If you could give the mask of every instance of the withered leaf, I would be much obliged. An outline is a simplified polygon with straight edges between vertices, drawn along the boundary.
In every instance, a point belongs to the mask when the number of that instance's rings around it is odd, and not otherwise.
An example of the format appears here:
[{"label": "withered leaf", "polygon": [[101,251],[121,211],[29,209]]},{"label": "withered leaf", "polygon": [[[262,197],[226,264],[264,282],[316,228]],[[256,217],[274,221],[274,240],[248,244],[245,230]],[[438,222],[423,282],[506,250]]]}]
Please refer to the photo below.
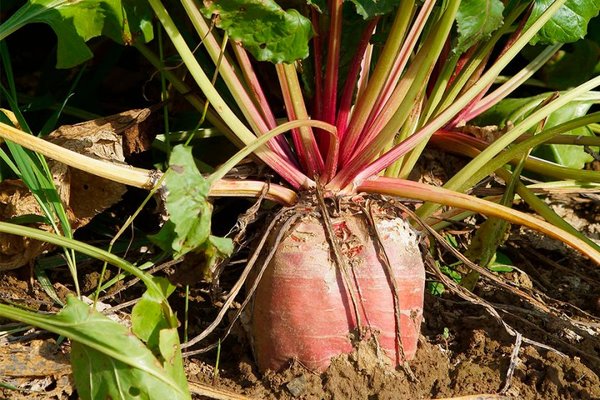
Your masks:
[{"label": "withered leaf", "polygon": [[[135,152],[146,150],[151,140],[147,127],[141,130],[140,125],[151,113],[150,109],[139,109],[73,125],[65,125],[48,135],[47,140],[58,145],[91,157],[117,163],[125,164],[125,155]],[[118,202],[126,190],[125,185],[102,178],[87,172],[73,168],[49,159],[48,163],[56,186],[61,199],[65,205],[71,225],[74,230],[87,224],[92,218]],[[34,197],[21,181],[6,180],[0,183],[0,220],[5,221],[28,215],[43,215]],[[12,235],[0,234],[0,271],[18,268],[32,261],[51,246],[30,239]],[[31,225],[48,231],[52,228],[46,224],[36,223]]]}]

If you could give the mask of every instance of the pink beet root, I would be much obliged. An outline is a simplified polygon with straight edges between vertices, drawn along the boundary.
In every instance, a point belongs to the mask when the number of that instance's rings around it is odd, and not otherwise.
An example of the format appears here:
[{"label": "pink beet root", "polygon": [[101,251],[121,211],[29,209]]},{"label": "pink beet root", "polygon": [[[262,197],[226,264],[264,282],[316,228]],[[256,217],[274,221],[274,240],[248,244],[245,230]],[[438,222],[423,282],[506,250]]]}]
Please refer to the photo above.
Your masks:
[{"label": "pink beet root", "polygon": [[[340,272],[333,261],[322,222],[312,217],[306,217],[288,232],[266,270],[255,295],[252,312],[251,331],[256,359],[260,370],[281,370],[294,358],[311,370],[322,371],[327,368],[332,357],[353,351],[349,333],[357,327],[353,305]],[[333,222],[336,235],[342,239],[342,250],[352,264],[359,290],[358,303],[361,324],[378,334],[378,342],[389,358],[397,364],[402,361],[401,354],[396,343],[396,332],[392,289],[370,236],[366,218],[361,215],[348,215]],[[406,360],[413,358],[416,351],[422,317],[425,275],[424,268],[416,237],[407,223],[400,218],[376,217],[377,228],[392,267],[400,305],[400,335]]]}]

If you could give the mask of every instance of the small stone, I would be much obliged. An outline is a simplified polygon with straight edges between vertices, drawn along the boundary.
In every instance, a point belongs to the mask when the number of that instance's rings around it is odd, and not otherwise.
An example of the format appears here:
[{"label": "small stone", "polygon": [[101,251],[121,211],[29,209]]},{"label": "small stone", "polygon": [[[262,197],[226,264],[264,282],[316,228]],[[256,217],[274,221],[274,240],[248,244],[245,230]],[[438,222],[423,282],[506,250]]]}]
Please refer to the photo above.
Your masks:
[{"label": "small stone", "polygon": [[306,389],[306,383],[307,385],[306,376],[302,375],[293,379],[285,385],[293,397],[298,397],[302,395]]}]

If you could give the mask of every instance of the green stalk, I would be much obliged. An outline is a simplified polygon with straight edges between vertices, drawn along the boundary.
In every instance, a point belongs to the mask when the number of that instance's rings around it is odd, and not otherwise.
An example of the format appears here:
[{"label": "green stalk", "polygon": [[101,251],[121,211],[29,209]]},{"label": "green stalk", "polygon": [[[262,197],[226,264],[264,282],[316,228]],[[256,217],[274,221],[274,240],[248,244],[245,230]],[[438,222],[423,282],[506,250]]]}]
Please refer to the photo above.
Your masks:
[{"label": "green stalk", "polygon": [[[301,120],[305,120],[309,119],[297,72],[293,64],[283,64],[276,64],[278,75],[285,80],[285,89],[283,92],[286,99],[286,106],[290,108],[293,113],[294,118]],[[298,153],[304,156],[308,174],[311,178],[321,174],[324,168],[323,158],[319,150],[313,131],[307,126],[304,125],[299,128],[302,151]]]},{"label": "green stalk", "polygon": [[[469,80],[471,76],[477,69],[482,61],[486,59],[488,55],[493,49],[498,40],[512,29],[512,24],[523,11],[528,7],[528,3],[523,3],[512,11],[505,19],[503,24],[498,30],[493,33],[491,38],[476,52],[473,58],[461,72],[452,84],[449,90],[446,91],[443,102],[437,109],[436,115],[443,110],[452,104],[452,103],[459,95]],[[502,71],[498,71],[497,76]]]},{"label": "green stalk", "polygon": [[[2,41],[11,34],[28,24],[37,20],[42,19],[44,14],[55,8],[59,7],[64,4],[70,2],[70,0],[57,0],[41,6],[29,2],[24,5],[0,25],[0,41]],[[33,14],[30,9],[37,10]]]},{"label": "green stalk", "polygon": [[[480,176],[481,171],[488,167],[490,160],[499,154],[519,137],[536,124],[549,115],[575,99],[580,95],[600,85],[600,76],[599,76],[575,88],[533,113],[497,140],[491,144],[448,181],[443,187],[447,189],[461,191],[475,183],[475,177]],[[424,217],[429,216],[439,207],[432,204],[425,204],[418,210],[419,216]],[[536,135],[533,139],[542,135]]]},{"label": "green stalk", "polygon": [[446,39],[453,25],[456,13],[460,4],[460,0],[450,0],[442,17],[436,25],[436,29],[429,34],[421,48],[384,108],[369,128],[370,133],[357,148],[353,155],[360,154],[361,160],[371,160],[386,147],[401,128],[415,104],[415,100],[424,87],[437,59],[443,48]]},{"label": "green stalk", "polygon": [[[202,112],[205,108],[205,100],[201,99],[196,95],[193,94],[193,89],[170,70],[163,65],[160,58],[155,54],[145,45],[137,41],[133,44],[136,48],[173,86],[197,111]],[[217,130],[227,137],[231,142],[239,147],[243,147],[244,144],[223,121],[217,113],[211,108],[209,108],[206,115],[206,120],[212,124]]]},{"label": "green stalk", "polygon": [[[556,45],[554,46],[549,46],[528,65],[503,85],[480,101],[473,105],[472,109],[468,107],[461,112],[454,120],[454,123],[459,123],[463,121],[468,121],[491,107],[509,94],[514,90],[523,82],[531,76],[536,71],[544,65],[562,45]],[[408,157],[401,170],[399,177],[406,178],[410,173],[416,164],[427,143],[423,142],[409,153]]]},{"label": "green stalk", "polygon": [[42,154],[47,157],[73,167],[110,180],[132,186],[149,189],[153,186],[153,180],[152,171],[131,167],[93,158],[62,147],[39,138],[0,122],[0,137],[36,152]]},{"label": "green stalk", "polygon": [[335,126],[322,121],[305,119],[306,120],[295,120],[284,123],[255,140],[255,142],[248,145],[239,151],[216,170],[207,179],[211,184],[222,179],[232,168],[257,149],[269,140],[283,133],[296,128],[307,127],[312,126],[335,134],[337,130]]},{"label": "green stalk", "polygon": [[[251,143],[257,138],[235,114],[220,95],[200,66],[194,55],[181,35],[178,29],[162,4],[160,0],[149,0],[150,4],[188,69],[190,73],[217,113],[229,127],[234,134],[246,145]],[[292,165],[266,146],[256,149],[255,154],[295,188],[313,186],[314,182]]]},{"label": "green stalk", "polygon": [[437,79],[433,89],[428,99],[427,103],[421,116],[421,121],[420,126],[424,125],[431,117],[439,103],[445,94],[448,83],[455,69],[461,54],[455,53],[447,60],[440,74]]},{"label": "green stalk", "polygon": [[[433,21],[437,21],[438,16],[435,12],[433,17],[431,15],[435,7],[435,0],[425,0],[413,21],[395,61],[384,87],[372,108],[366,126],[368,127],[372,125],[373,120],[381,113],[383,108],[387,107],[386,104],[392,95],[397,85],[405,71],[406,66],[409,61],[418,50],[418,42],[420,38],[428,37],[431,30],[431,26],[435,26]],[[430,24],[429,29],[425,29],[428,25],[428,21]]]},{"label": "green stalk", "polygon": [[106,251],[85,243],[69,238],[52,233],[33,228],[12,224],[5,222],[0,222],[0,232],[26,237],[71,249],[107,263],[123,270],[138,278],[150,289],[157,293],[163,293],[157,285],[152,279],[152,277],[146,274],[132,264],[121,258]]},{"label": "green stalk", "polygon": [[345,190],[351,191],[362,181],[378,173],[408,151],[416,146],[422,141],[428,140],[431,135],[446,124],[454,117],[491,83],[502,70],[513,59],[560,7],[564,4],[566,0],[556,0],[553,4],[517,39],[511,48],[505,52],[489,70],[472,87],[441,113],[419,131],[375,161],[368,165],[369,158],[357,157],[348,165],[341,170],[327,187],[331,189],[339,189],[349,185]]},{"label": "green stalk", "polygon": [[345,135],[344,135],[342,148],[346,150],[340,155],[342,160],[349,159],[358,141],[359,137],[365,126],[373,105],[379,96],[384,86],[392,68],[397,54],[402,44],[408,28],[415,3],[414,0],[401,1],[387,40],[366,88],[357,102]]},{"label": "green stalk", "polygon": [[166,83],[167,79],[164,72],[166,69],[164,63],[163,39],[162,30],[162,26],[157,23],[156,25],[159,55],[160,68],[157,68],[160,74],[161,94],[161,100],[165,104],[162,106],[163,114],[164,134],[166,147],[165,152],[167,156],[167,160],[170,156],[171,150],[171,145],[169,123],[169,112],[167,102],[169,95]]},{"label": "green stalk", "polygon": [[[530,207],[547,221],[561,229],[577,237],[595,249],[600,253],[600,246],[579,231],[557,214],[527,186],[520,182],[516,182],[516,190],[519,195]],[[507,181],[511,179],[513,175],[511,172],[505,169],[500,169],[495,172],[504,180]]]},{"label": "green stalk", "polygon": [[215,36],[214,30],[209,27],[194,1],[190,0],[181,0],[186,12],[209,54],[213,62],[217,67],[220,74],[240,109],[254,132],[258,135],[263,134],[269,130],[266,122],[248,93],[240,78],[240,75],[234,67],[232,60],[227,56],[223,56],[223,52],[221,47]]},{"label": "green stalk", "polygon": [[[592,183],[584,183],[573,181],[563,181],[545,182],[525,186],[529,192],[537,197],[536,193],[546,194],[559,193],[583,193],[588,192],[595,193],[600,190],[600,184]],[[452,225],[452,221],[458,222],[463,221],[470,216],[476,214],[474,211],[461,211],[457,209],[452,209],[436,215],[429,217],[425,222],[438,231]],[[532,208],[550,222],[554,223],[552,219],[546,218],[544,211],[540,212],[534,204],[529,204]],[[500,200],[500,196],[495,195],[482,198],[485,200],[496,202]],[[515,200],[521,199],[521,195],[517,194]],[[538,199],[544,206],[548,207],[544,202]],[[518,191],[519,185],[516,186]]]},{"label": "green stalk", "polygon": [[[583,182],[589,182],[600,181],[600,172],[591,170],[585,170],[567,167],[558,164],[534,157],[529,157],[525,163],[525,168],[529,171],[537,173],[547,177],[558,179],[567,180],[571,179]],[[448,137],[445,133],[444,135],[440,136],[435,135],[430,142],[440,146],[450,152],[475,158],[487,147],[487,143],[480,141],[468,136],[460,134]],[[528,142],[529,146],[536,146],[541,143],[547,143],[553,141],[554,132],[549,136],[546,135],[540,138],[535,136],[536,140]],[[506,162],[516,166],[521,153],[515,151],[515,145],[501,154],[504,155],[508,152],[515,155]],[[487,165],[483,171],[479,171],[477,176],[481,179],[488,175],[483,175],[484,171],[488,171]],[[520,146],[518,151],[526,151],[531,147],[524,149]],[[579,138],[575,136],[571,136],[575,141]],[[474,176],[471,185],[476,183]],[[586,139],[595,139],[597,138],[586,137]],[[597,145],[596,142],[590,145]]]},{"label": "green stalk", "polygon": [[555,45],[546,47],[539,55],[524,68],[509,79],[503,84],[491,93],[487,95],[471,107],[465,110],[455,121],[459,122],[462,120],[469,121],[487,110],[494,105],[507,96],[529,79],[532,75],[548,62],[560,48],[562,44]]},{"label": "green stalk", "polygon": [[[416,105],[412,110],[408,118],[408,119],[395,139],[393,145],[396,145],[408,137],[415,133],[419,125],[419,116],[420,118],[424,99],[424,93],[422,92],[419,96],[419,100]],[[397,160],[389,167],[385,171],[385,176],[390,177],[399,177],[402,166],[404,161],[403,156]]]}]

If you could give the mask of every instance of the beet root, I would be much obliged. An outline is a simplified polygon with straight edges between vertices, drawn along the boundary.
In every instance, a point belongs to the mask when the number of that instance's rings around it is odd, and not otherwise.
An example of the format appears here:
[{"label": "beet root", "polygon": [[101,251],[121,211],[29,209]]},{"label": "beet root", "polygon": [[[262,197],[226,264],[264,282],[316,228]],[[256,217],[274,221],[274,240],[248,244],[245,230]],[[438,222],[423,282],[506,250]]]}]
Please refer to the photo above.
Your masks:
[{"label": "beet root", "polygon": [[[345,287],[342,273],[333,260],[323,223],[315,217],[305,216],[286,233],[265,271],[255,294],[251,312],[251,338],[256,359],[260,370],[281,370],[294,359],[313,371],[324,371],[334,356],[352,351],[351,333],[357,329],[356,315],[349,290]],[[397,344],[393,291],[381,258],[377,253],[373,229],[364,215],[347,213],[331,221],[343,254],[351,268],[351,277],[358,289],[356,302],[362,327],[375,334],[384,353],[396,364],[402,363],[402,351],[407,360],[413,358],[416,350],[422,317],[425,275],[422,258],[415,233],[402,218],[378,212],[374,218],[379,238],[388,257],[396,284],[399,303],[401,350]]]}]

